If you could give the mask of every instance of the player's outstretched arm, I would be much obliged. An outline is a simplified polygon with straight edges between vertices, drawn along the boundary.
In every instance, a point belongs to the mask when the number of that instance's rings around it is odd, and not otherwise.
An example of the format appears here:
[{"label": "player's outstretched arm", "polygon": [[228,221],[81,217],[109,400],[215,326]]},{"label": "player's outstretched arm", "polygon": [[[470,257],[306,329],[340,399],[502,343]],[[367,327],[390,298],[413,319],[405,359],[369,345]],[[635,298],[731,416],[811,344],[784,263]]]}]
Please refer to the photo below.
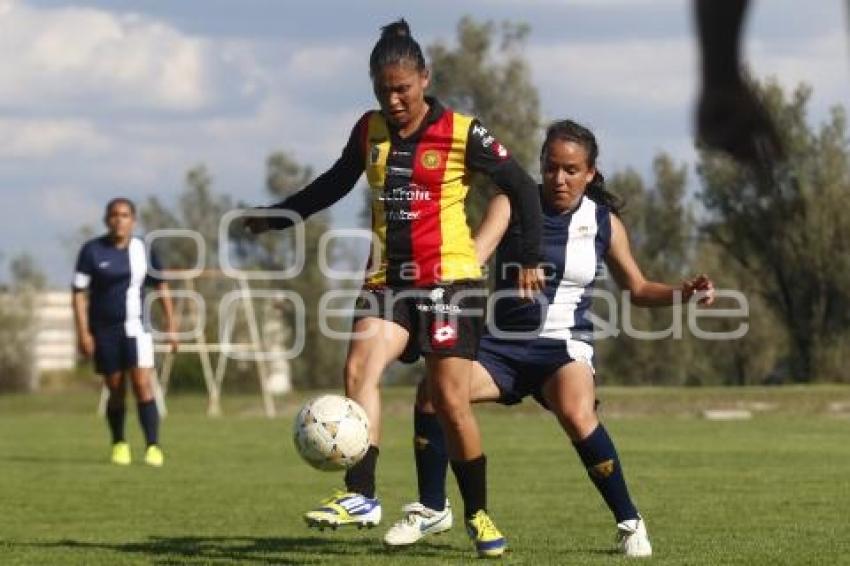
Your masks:
[{"label": "player's outstretched arm", "polygon": [[509,226],[511,214],[510,199],[504,194],[498,194],[490,200],[484,217],[475,232],[474,237],[475,248],[479,263],[483,264],[487,262],[494,252]]},{"label": "player's outstretched arm", "polygon": [[477,119],[471,121],[467,146],[466,162],[470,169],[486,174],[492,182],[505,191],[510,200],[511,205],[520,227],[520,248],[522,267],[519,272],[518,286],[520,297],[531,299],[544,288],[543,272],[540,267],[541,259],[541,224],[542,212],[537,185],[506,148],[499,143]]},{"label": "player's outstretched arm", "polygon": [[[305,220],[312,215],[330,206],[340,200],[352,190],[364,170],[364,158],[360,143],[360,132],[368,113],[355,126],[341,155],[331,168],[310,183],[300,191],[271,206],[257,208],[264,209],[278,209],[287,210],[295,213]],[[270,229],[283,230],[294,224],[290,218],[256,217],[246,217],[244,224],[245,229],[254,234],[262,233]]]},{"label": "player's outstretched arm", "polygon": [[645,307],[668,306],[673,304],[680,293],[682,302],[688,302],[694,295],[699,293],[698,304],[708,306],[714,302],[714,284],[707,275],[700,275],[684,282],[679,286],[672,286],[664,283],[648,280],[644,276],[631,251],[627,232],[623,223],[616,215],[611,215],[611,241],[606,257],[606,262],[614,278],[620,287],[631,292],[631,302],[636,305]]}]

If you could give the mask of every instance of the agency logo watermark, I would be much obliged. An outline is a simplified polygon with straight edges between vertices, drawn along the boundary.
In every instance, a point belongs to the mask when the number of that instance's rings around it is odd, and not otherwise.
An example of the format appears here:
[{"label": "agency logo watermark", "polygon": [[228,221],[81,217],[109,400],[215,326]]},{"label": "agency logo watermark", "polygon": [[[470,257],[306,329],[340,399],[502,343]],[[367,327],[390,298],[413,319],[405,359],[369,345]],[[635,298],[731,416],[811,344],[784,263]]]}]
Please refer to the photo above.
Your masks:
[{"label": "agency logo watermark", "polygon": [[[368,250],[370,271],[385,265],[383,241],[373,231],[358,229],[330,229],[321,235],[312,257],[308,257],[302,218],[291,211],[276,209],[230,210],[219,221],[217,262],[221,277],[234,281],[236,288],[218,297],[206,297],[195,290],[179,287],[206,272],[207,244],[200,232],[182,229],[154,230],[145,237],[147,247],[168,245],[168,240],[187,239],[195,244],[195,264],[162,270],[148,269],[151,275],[173,284],[170,297],[192,303],[191,311],[197,314],[190,329],[181,329],[176,338],[183,343],[195,340],[205,331],[209,300],[218,302],[212,306],[218,314],[217,340],[223,355],[239,360],[293,359],[302,352],[306,342],[308,321],[325,337],[339,341],[368,338],[375,328],[367,331],[353,329],[351,321],[368,317],[384,317],[398,308],[414,310],[420,316],[430,317],[439,328],[455,328],[462,317],[484,317],[487,333],[501,340],[533,340],[539,337],[568,338],[589,342],[604,340],[624,335],[639,341],[680,340],[689,334],[702,341],[725,341],[742,339],[749,331],[749,302],[745,294],[735,289],[714,290],[717,306],[703,307],[697,303],[705,294],[697,293],[685,302],[678,290],[669,308],[670,322],[666,328],[640,328],[635,320],[629,290],[615,291],[605,286],[576,287],[570,293],[540,294],[532,301],[522,298],[517,289],[488,290],[482,287],[447,292],[448,284],[417,288],[412,285],[421,274],[415,270],[398,270],[403,283],[409,277],[410,285],[375,293],[358,288],[368,271],[342,266],[333,252],[340,242],[352,249]],[[239,232],[239,224],[252,217],[267,219],[282,218],[292,224],[286,264],[275,270],[244,269],[231,256],[234,247],[230,235]],[[252,351],[231,347],[239,315],[254,317],[253,332],[258,328],[256,317],[262,303],[274,303],[276,313],[286,310],[288,344],[269,346],[261,335],[255,341],[264,346]],[[298,278],[311,263],[317,266],[329,287],[309,309],[301,295],[289,289],[286,282]],[[148,292],[143,306],[147,320],[164,293]],[[152,329],[158,342],[169,337],[164,329]],[[266,282],[280,289],[251,288],[255,282]],[[597,270],[596,282],[609,279],[606,270]],[[502,265],[501,277],[506,277],[510,266]]]}]

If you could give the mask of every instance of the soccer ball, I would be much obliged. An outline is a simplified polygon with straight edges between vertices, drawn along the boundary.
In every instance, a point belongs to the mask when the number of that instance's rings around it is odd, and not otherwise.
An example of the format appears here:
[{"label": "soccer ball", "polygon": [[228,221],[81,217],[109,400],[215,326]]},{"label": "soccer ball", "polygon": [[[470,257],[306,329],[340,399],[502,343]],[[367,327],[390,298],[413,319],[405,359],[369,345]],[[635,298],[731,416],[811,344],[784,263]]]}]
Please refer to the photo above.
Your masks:
[{"label": "soccer ball", "polygon": [[294,424],[294,441],[297,451],[306,462],[315,468],[327,471],[343,470],[349,468],[361,460],[369,448],[369,424],[367,414],[355,401],[340,395],[324,395],[306,402],[297,415]]}]

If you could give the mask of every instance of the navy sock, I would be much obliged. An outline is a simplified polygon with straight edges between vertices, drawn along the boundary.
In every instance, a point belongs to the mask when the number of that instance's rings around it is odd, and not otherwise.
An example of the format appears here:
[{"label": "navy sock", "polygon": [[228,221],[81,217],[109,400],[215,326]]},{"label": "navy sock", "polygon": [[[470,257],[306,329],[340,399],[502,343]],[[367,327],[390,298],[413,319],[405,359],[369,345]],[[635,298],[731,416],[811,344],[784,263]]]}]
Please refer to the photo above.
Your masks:
[{"label": "navy sock", "polygon": [[616,450],[612,441],[604,427],[600,423],[589,436],[582,440],[572,443],[587,470],[590,478],[614,515],[617,522],[638,518],[638,512],[630,498]]},{"label": "navy sock", "polygon": [[379,450],[378,446],[370,445],[364,457],[356,464],[346,471],[345,478],[346,488],[348,492],[359,494],[371,499],[375,497],[376,484],[375,473]]},{"label": "navy sock", "polygon": [[479,510],[486,510],[486,458],[483,454],[477,458],[465,461],[451,461],[451,466],[457,480],[464,503],[464,517],[469,520]]},{"label": "navy sock", "polygon": [[124,405],[117,407],[113,407],[107,404],[106,417],[111,434],[113,444],[125,441],[124,428],[126,410]]},{"label": "navy sock", "polygon": [[159,444],[158,438],[159,418],[157,407],[154,400],[138,403],[138,417],[148,446]]},{"label": "navy sock", "polygon": [[445,508],[446,492],[445,488],[448,459],[443,431],[435,414],[427,413],[414,409],[414,450],[420,503],[427,507],[441,512]]}]

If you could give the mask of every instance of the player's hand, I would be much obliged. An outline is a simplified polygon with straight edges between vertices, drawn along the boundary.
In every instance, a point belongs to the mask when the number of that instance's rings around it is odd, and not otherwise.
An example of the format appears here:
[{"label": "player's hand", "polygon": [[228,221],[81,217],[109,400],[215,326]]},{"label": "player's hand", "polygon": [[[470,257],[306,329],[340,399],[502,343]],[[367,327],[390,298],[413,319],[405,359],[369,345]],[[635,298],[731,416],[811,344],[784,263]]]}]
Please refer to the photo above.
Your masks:
[{"label": "player's hand", "polygon": [[694,278],[683,282],[682,287],[682,296],[684,301],[687,302],[695,295],[697,296],[697,304],[703,306],[710,306],[715,301],[715,289],[714,284],[710,278],[705,274],[701,274]]},{"label": "player's hand", "polygon": [[522,299],[534,300],[535,296],[544,290],[544,273],[541,267],[524,267],[519,271],[518,284],[519,294]]},{"label": "player's hand", "polygon": [[78,349],[81,355],[87,359],[91,359],[93,357],[95,349],[95,344],[92,334],[87,332],[88,333],[81,334],[78,341]]},{"label": "player's hand", "polygon": [[271,229],[268,218],[256,216],[246,216],[243,222],[244,229],[252,234],[261,234]]}]

